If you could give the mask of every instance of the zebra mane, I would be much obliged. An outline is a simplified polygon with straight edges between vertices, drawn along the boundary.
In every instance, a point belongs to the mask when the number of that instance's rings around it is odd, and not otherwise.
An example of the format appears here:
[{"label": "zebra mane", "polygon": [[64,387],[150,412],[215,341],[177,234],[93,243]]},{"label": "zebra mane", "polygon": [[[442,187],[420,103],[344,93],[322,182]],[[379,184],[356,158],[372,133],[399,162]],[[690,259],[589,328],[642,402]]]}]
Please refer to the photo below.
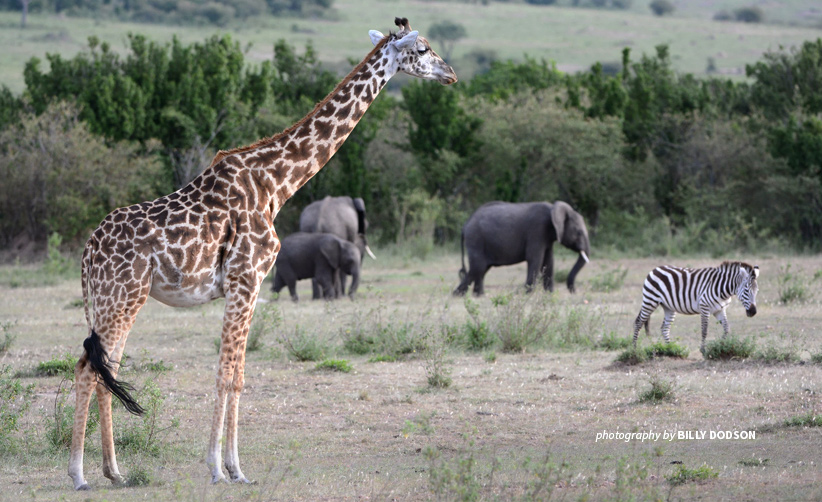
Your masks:
[{"label": "zebra mane", "polygon": [[745,269],[749,274],[753,274],[755,267],[745,262],[737,261],[725,261],[717,268],[724,269],[735,269],[733,268]]}]

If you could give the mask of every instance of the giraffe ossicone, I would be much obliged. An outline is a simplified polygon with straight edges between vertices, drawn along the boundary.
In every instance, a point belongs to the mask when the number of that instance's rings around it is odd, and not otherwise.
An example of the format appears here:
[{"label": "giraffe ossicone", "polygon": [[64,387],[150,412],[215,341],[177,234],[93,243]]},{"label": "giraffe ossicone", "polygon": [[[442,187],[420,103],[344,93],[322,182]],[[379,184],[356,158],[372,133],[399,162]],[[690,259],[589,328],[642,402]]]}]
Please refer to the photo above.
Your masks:
[{"label": "giraffe ossicone", "polygon": [[[223,462],[231,482],[249,482],[240,469],[238,450],[238,424],[239,398],[243,388],[246,341],[260,286],[275,262],[280,246],[273,222],[283,203],[316,174],[340,147],[389,79],[399,71],[447,85],[458,81],[454,72],[403,17],[394,20],[400,31],[383,36],[368,32],[375,47],[310,113],[287,130],[244,147],[219,152],[208,167],[189,184],[167,196],[115,210],[106,217],[88,239],[82,258],[82,281],[85,315],[90,332],[75,370],[76,403],[68,472],[76,490],[90,489],[83,476],[83,451],[89,406],[93,391],[97,393],[102,440],[103,474],[117,485],[123,482],[115,457],[110,399],[114,393],[133,414],[143,410],[130,394],[131,386],[116,379],[127,337],[139,311],[150,296],[170,306],[193,306],[221,297],[226,298],[216,383],[216,399],[206,460],[214,483],[227,480],[220,466]],[[223,427],[226,431],[224,463],[221,451]]]}]

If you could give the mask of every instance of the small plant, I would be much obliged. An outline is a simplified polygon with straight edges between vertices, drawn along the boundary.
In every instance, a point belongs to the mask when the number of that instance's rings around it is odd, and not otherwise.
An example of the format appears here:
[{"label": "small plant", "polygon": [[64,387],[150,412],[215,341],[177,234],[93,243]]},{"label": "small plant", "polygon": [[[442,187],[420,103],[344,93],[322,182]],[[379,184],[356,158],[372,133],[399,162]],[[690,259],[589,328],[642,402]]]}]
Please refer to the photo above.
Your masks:
[{"label": "small plant", "polygon": [[773,346],[769,346],[762,350],[755,353],[753,357],[756,361],[768,364],[779,364],[788,363],[790,364],[799,362],[800,359],[798,354],[794,351],[789,349],[787,350],[782,350]]},{"label": "small plant", "polygon": [[597,348],[608,351],[612,351],[628,349],[632,344],[632,339],[629,337],[619,337],[614,332],[610,332],[602,337],[602,338],[597,344]]},{"label": "small plant", "polygon": [[12,434],[18,430],[20,419],[30,406],[34,395],[34,383],[27,386],[22,385],[18,379],[11,377],[12,370],[10,366],[1,366],[0,371],[0,452],[13,452],[16,448],[16,442]]},{"label": "small plant", "polygon": [[750,459],[744,459],[739,461],[738,464],[748,467],[763,467],[769,464],[769,458],[761,459],[763,458],[752,458]]},{"label": "small plant", "polygon": [[405,420],[404,424],[401,430],[402,435],[406,438],[413,434],[417,434],[430,435],[434,433],[435,429],[430,423],[432,418],[436,416],[436,412],[431,412],[430,414],[422,413],[416,416],[411,420]]},{"label": "small plant", "polygon": [[326,346],[315,337],[309,337],[301,326],[297,325],[292,336],[288,336],[283,333],[282,340],[287,352],[294,359],[302,362],[309,361],[313,362],[323,360],[326,354],[330,349]]},{"label": "small plant", "polygon": [[495,363],[497,359],[497,355],[495,352],[491,351],[486,353],[483,357],[484,361],[488,363]]},{"label": "small plant", "polygon": [[822,352],[817,352],[819,353],[813,354],[811,356],[811,362],[815,363],[816,364],[822,364]]},{"label": "small plant", "polygon": [[623,287],[625,279],[629,269],[619,266],[611,270],[595,276],[590,282],[592,291],[608,293],[619,290]]},{"label": "small plant", "polygon": [[822,427],[822,415],[820,415],[810,412],[804,415],[795,416],[785,420],[784,425],[788,427]]},{"label": "small plant", "polygon": [[376,343],[373,337],[367,335],[361,331],[352,332],[349,328],[343,335],[343,348],[349,353],[359,355],[364,355],[372,352]]},{"label": "small plant", "polygon": [[159,456],[162,450],[161,434],[179,426],[179,420],[173,417],[168,425],[160,428],[160,420],[163,415],[165,397],[152,377],[145,380],[144,385],[136,397],[139,402],[144,403],[144,414],[140,417],[126,417],[127,423],[120,427],[114,427],[118,432],[114,439],[115,444],[118,448],[136,453],[144,453],[154,456]]},{"label": "small plant", "polygon": [[264,345],[263,338],[267,335],[273,335],[275,331],[282,323],[283,319],[279,310],[275,305],[269,304],[263,304],[257,308],[250,327],[246,347],[247,352],[259,351]]},{"label": "small plant", "polygon": [[140,466],[133,466],[126,477],[125,484],[130,487],[147,486],[151,484],[152,480],[150,471]]},{"label": "small plant", "polygon": [[35,374],[38,376],[62,376],[73,381],[75,367],[79,359],[68,354],[67,354],[62,358],[54,358],[48,361],[40,362],[35,369]]},{"label": "small plant", "polygon": [[616,361],[627,365],[635,365],[643,363],[649,360],[648,352],[643,347],[637,347],[631,346],[617,356]]},{"label": "small plant", "polygon": [[651,388],[640,394],[639,398],[639,402],[656,404],[665,401],[673,400],[674,396],[674,382],[657,377],[653,377],[650,382]]},{"label": "small plant", "polygon": [[0,326],[0,330],[3,334],[3,338],[0,342],[0,354],[4,354],[8,351],[15,340],[17,336],[12,333],[12,329],[16,322],[3,322]]},{"label": "small plant", "polygon": [[652,358],[659,357],[681,358],[683,359],[688,357],[689,352],[687,348],[675,342],[658,342],[646,348]]},{"label": "small plant", "polygon": [[781,268],[777,279],[779,300],[782,304],[787,305],[791,303],[800,303],[805,302],[810,299],[811,295],[807,284],[802,280],[802,276],[791,271],[791,264],[788,264]]},{"label": "small plant", "polygon": [[369,363],[384,362],[395,362],[398,360],[396,356],[392,355],[382,354],[371,357],[368,361]]},{"label": "small plant", "polygon": [[315,365],[315,370],[320,371],[333,371],[347,373],[351,372],[353,368],[350,363],[346,360],[327,359]]},{"label": "small plant", "polygon": [[705,349],[704,356],[705,360],[723,360],[746,359],[753,355],[755,348],[755,342],[749,338],[742,340],[734,336],[724,337],[708,342]]},{"label": "small plant", "polygon": [[490,331],[486,322],[481,320],[480,313],[479,304],[466,295],[464,301],[464,305],[471,321],[466,323],[463,328],[465,342],[469,350],[480,351],[488,348],[494,344],[495,340],[493,335]]},{"label": "small plant", "polygon": [[443,322],[443,328],[438,331],[432,327],[425,328],[425,333],[424,338],[426,342],[426,348],[424,352],[424,368],[428,385],[431,388],[446,388],[450,386],[453,380],[449,377],[450,369],[446,360],[447,350],[448,352],[447,328]]},{"label": "small plant", "polygon": [[679,465],[677,471],[665,477],[672,486],[679,486],[691,482],[695,482],[699,483],[708,481],[718,477],[718,472],[712,468],[705,465],[695,469],[688,469],[683,465]]},{"label": "small plant", "polygon": [[527,295],[513,295],[507,302],[496,307],[492,323],[493,330],[500,342],[502,351],[508,353],[519,353],[538,344],[543,341],[546,333],[550,332],[557,316],[556,310],[551,304],[551,296],[536,293]]}]

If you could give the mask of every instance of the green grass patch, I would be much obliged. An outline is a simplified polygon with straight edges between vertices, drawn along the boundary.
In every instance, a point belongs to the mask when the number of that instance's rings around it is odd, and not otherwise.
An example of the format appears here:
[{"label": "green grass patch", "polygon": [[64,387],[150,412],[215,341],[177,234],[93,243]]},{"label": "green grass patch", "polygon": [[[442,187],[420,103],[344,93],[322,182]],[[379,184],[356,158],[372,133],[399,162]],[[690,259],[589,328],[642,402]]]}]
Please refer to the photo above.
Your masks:
[{"label": "green grass patch", "polygon": [[0,341],[0,354],[3,354],[9,351],[12,345],[16,339],[16,335],[12,334],[12,330],[15,324],[14,322],[3,322],[0,326],[0,332],[1,330],[3,335]]},{"label": "green grass patch", "polygon": [[591,291],[607,293],[622,289],[628,270],[620,265],[613,269],[599,274],[590,280]]},{"label": "green grass patch", "polygon": [[767,364],[793,364],[799,362],[800,359],[798,354],[794,351],[789,349],[780,349],[773,346],[769,346],[755,353],[753,359],[759,362]]},{"label": "green grass patch", "polygon": [[651,387],[639,395],[639,401],[642,403],[647,403],[656,404],[665,401],[669,401],[674,399],[674,385],[673,381],[655,377],[650,380]]},{"label": "green grass patch", "polygon": [[787,427],[822,427],[822,416],[811,412],[807,414],[791,417],[785,420],[784,425]]},{"label": "green grass patch", "polygon": [[303,328],[298,325],[291,336],[283,335],[282,340],[285,347],[286,351],[292,359],[302,362],[313,362],[320,361],[326,358],[326,354],[330,352],[330,348],[317,337],[309,336]]},{"label": "green grass patch", "polygon": [[341,360],[333,359],[326,359],[316,365],[314,369],[318,371],[333,371],[346,373],[350,373],[353,369],[352,365],[347,360],[339,359]]},{"label": "green grass patch", "polygon": [[754,354],[755,348],[755,342],[749,338],[742,340],[734,336],[720,338],[707,343],[705,348],[704,357],[707,360],[738,360],[750,358]]},{"label": "green grass patch", "polygon": [[701,483],[709,481],[718,477],[718,472],[709,466],[705,465],[695,469],[687,469],[684,465],[680,465],[676,471],[670,475],[665,477],[672,486],[677,486],[692,482]]},{"label": "green grass patch", "polygon": [[634,365],[643,363],[652,359],[663,357],[677,358],[686,359],[689,353],[687,348],[675,342],[657,342],[650,346],[642,347],[636,347],[630,346],[617,356],[616,361],[627,365]]},{"label": "green grass patch", "polygon": [[18,443],[17,439],[13,434],[18,430],[20,418],[24,415],[30,406],[34,397],[34,383],[27,386],[22,385],[18,379],[12,376],[12,370],[10,366],[0,366],[0,452],[11,453],[15,451]]},{"label": "green grass patch", "polygon": [[811,357],[811,362],[815,364],[822,364],[822,352],[817,352],[819,353],[812,354]]},{"label": "green grass patch", "polygon": [[612,351],[629,349],[632,345],[632,337],[618,337],[615,333],[611,332],[604,335],[596,345],[599,350]]},{"label": "green grass patch", "polygon": [[126,476],[125,482],[126,486],[132,487],[147,486],[153,483],[151,473],[148,469],[141,466],[133,466],[131,468]]},{"label": "green grass patch", "polygon": [[67,379],[73,380],[75,367],[78,361],[76,357],[67,354],[61,358],[56,357],[48,361],[40,362],[35,369],[35,375],[40,376],[62,376]]}]

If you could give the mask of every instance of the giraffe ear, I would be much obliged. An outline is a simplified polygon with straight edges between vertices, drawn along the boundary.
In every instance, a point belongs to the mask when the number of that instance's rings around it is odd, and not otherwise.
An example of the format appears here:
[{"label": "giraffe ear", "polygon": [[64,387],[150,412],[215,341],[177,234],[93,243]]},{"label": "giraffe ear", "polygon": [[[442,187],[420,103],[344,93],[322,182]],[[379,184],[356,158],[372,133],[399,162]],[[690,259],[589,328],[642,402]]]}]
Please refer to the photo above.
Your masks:
[{"label": "giraffe ear", "polygon": [[398,51],[402,51],[407,49],[411,47],[416,43],[419,32],[415,30],[410,32],[401,38],[393,42],[392,43]]},{"label": "giraffe ear", "polygon": [[380,32],[376,30],[369,30],[369,35],[374,46],[375,45],[376,46],[384,37],[384,35]]}]

